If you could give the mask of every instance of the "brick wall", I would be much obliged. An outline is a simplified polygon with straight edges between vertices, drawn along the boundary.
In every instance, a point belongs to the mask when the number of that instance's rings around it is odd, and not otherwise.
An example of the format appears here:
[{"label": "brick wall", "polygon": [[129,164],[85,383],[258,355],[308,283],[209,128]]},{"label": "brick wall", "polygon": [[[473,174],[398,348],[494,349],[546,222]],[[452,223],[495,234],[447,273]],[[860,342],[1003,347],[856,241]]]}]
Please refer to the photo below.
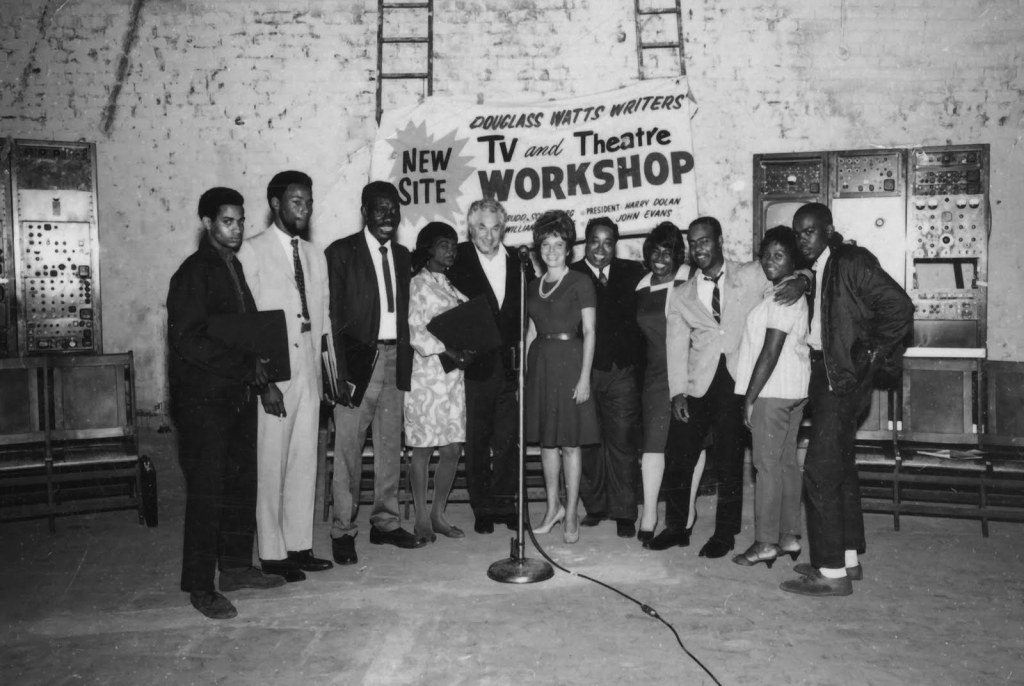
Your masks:
[{"label": "brick wall", "polygon": [[[264,185],[272,173],[287,167],[303,168],[315,178],[314,241],[324,244],[357,228],[358,190],[364,181],[374,125],[376,1],[225,0],[213,4],[190,0],[5,0],[0,20],[0,135],[98,142],[104,344],[107,351],[136,351],[140,410],[162,414],[166,395],[163,303],[170,274],[195,245],[197,196],[211,185],[233,185],[247,196],[250,231],[265,226]],[[1018,146],[1022,123],[1024,15],[1017,0],[872,0],[781,0],[755,3],[732,0],[683,0],[688,74],[699,109],[693,120],[701,211],[722,218],[731,256],[750,255],[752,153],[985,142],[992,144],[993,231],[991,260],[990,357],[1024,360],[1024,323],[1015,296],[1024,290],[1024,235],[1016,226],[1024,211],[1024,166]],[[633,2],[621,0],[435,0],[435,93],[488,102],[568,96],[624,86],[637,78]],[[648,59],[648,76],[671,74],[676,66],[670,53]],[[423,19],[407,14],[388,23],[404,36],[421,30]],[[408,103],[419,90],[388,85],[386,103]],[[675,30],[652,19],[644,30],[658,34]]]}]

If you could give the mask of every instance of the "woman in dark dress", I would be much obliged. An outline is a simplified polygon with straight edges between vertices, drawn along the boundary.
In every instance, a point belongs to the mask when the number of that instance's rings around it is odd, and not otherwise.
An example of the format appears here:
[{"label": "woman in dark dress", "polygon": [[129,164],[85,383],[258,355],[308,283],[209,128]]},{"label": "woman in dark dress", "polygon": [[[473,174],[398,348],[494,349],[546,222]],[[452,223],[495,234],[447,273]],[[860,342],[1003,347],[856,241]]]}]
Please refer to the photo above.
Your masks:
[{"label": "woman in dark dress", "polygon": [[[568,268],[566,261],[576,237],[573,221],[564,211],[548,211],[539,218],[533,228],[533,239],[547,272],[527,286],[527,308],[530,320],[526,395],[527,441],[540,444],[547,499],[547,510],[542,524],[534,529],[534,533],[546,533],[564,519],[563,535],[565,543],[575,543],[579,537],[578,499],[582,465],[580,446],[599,442],[600,438],[596,409],[590,395],[590,377],[594,351],[596,295],[591,279]],[[559,503],[559,475],[562,470],[564,474],[567,501],[564,507]]]},{"label": "woman in dark dress", "polygon": [[656,227],[646,239],[642,248],[644,264],[650,271],[639,283],[636,289],[637,321],[647,341],[646,356],[647,360],[642,393],[643,425],[643,451],[641,463],[644,503],[637,538],[643,542],[650,540],[657,525],[658,496],[664,472],[666,446],[671,418],[671,401],[669,397],[666,340],[666,315],[668,300],[673,288],[687,280],[685,263],[686,247],[681,230],[670,222],[664,222]]}]

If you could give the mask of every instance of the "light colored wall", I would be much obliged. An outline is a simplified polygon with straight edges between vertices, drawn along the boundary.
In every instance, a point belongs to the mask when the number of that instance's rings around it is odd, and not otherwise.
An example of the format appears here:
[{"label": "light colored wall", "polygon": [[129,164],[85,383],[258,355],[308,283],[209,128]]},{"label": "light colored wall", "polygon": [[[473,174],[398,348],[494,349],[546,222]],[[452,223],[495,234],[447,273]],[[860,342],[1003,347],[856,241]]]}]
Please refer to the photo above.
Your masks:
[{"label": "light colored wall", "polygon": [[[302,168],[315,178],[314,242],[324,245],[358,227],[358,191],[365,177],[373,131],[377,3],[370,0],[219,0],[3,0],[0,15],[0,136],[93,141],[98,143],[104,343],[105,351],[134,350],[137,358],[139,409],[161,415],[166,397],[164,300],[169,276],[194,246],[197,198],[210,185],[231,185],[245,193],[251,231],[265,226],[265,183],[283,168]],[[1024,286],[1024,234],[1018,225],[1024,214],[1024,163],[1019,146],[1024,115],[1024,13],[1018,0],[776,0],[682,0],[688,75],[699,109],[692,120],[701,211],[723,220],[729,255],[746,258],[751,252],[751,156],[756,153],[968,143],[991,143],[993,225],[990,264],[989,352],[992,359],[1024,360],[1024,322],[1016,301]],[[623,0],[435,0],[435,93],[495,102],[568,96],[620,87],[637,80],[633,3]],[[648,76],[673,74],[673,61],[663,54],[648,64]],[[114,112],[108,111],[125,45],[129,58]],[[388,102],[407,102],[415,95],[397,87],[386,91]],[[401,19],[388,25],[400,34],[417,30]],[[134,41],[131,9],[137,3]]]}]

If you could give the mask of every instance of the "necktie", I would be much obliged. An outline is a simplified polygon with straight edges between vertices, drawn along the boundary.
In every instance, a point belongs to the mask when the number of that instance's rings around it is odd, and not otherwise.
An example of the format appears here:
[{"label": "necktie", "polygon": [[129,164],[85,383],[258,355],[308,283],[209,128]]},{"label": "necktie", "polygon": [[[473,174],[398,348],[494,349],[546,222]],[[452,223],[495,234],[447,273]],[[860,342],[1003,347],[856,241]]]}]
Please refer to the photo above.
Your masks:
[{"label": "necktie", "polygon": [[711,281],[714,285],[711,304],[712,306],[712,313],[717,323],[721,323],[721,316],[720,293],[718,282],[722,275],[721,271],[714,277],[702,277],[707,281]]},{"label": "necktie", "polygon": [[603,286],[607,285],[608,278],[604,268],[599,269],[599,283]]},{"label": "necktie", "polygon": [[810,286],[806,294],[809,312],[808,313],[808,323],[812,322],[814,317],[814,312],[816,293],[816,272],[812,268],[810,279]]},{"label": "necktie", "polygon": [[380,248],[382,263],[388,310],[389,313],[393,313],[395,309],[393,288],[388,259],[388,252],[386,246],[381,246]]},{"label": "necktie", "polygon": [[301,301],[303,322],[302,327],[302,331],[309,331],[310,327],[308,307],[304,281],[304,275],[299,255],[298,244],[298,238],[294,236],[291,240],[292,245],[293,263],[297,288],[299,292]]}]

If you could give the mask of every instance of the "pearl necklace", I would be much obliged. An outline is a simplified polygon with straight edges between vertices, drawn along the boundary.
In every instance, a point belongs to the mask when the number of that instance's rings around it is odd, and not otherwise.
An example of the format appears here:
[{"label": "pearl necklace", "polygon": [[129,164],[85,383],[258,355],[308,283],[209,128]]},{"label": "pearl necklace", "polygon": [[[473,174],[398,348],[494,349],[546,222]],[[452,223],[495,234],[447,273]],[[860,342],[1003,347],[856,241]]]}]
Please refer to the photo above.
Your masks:
[{"label": "pearl necklace", "polygon": [[538,294],[543,299],[548,299],[557,289],[568,272],[568,268],[566,268],[558,279],[546,294],[543,291],[543,286],[546,280],[542,277],[540,282],[538,285]]}]

